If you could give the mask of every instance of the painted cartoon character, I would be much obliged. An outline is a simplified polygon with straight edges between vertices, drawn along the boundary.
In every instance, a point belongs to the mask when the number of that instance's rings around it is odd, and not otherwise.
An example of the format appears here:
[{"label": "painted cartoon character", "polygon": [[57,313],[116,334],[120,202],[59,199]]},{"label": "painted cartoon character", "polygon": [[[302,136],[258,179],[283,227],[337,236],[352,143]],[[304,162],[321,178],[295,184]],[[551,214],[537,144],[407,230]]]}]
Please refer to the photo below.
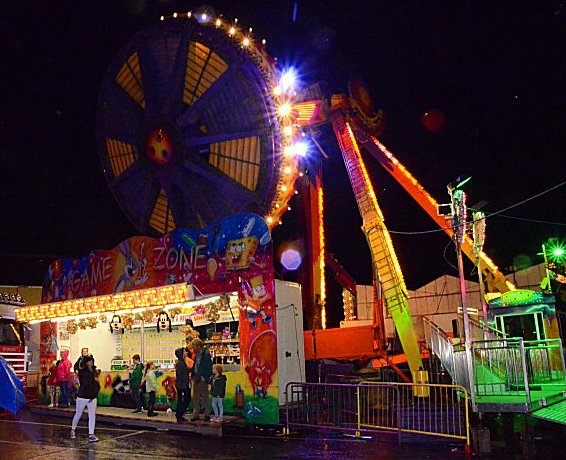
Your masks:
[{"label": "painted cartoon character", "polygon": [[161,330],[169,330],[169,332],[172,332],[172,325],[171,320],[167,312],[163,311],[162,310],[159,314],[157,324],[157,330],[158,334]]},{"label": "painted cartoon character", "polygon": [[121,316],[116,314],[112,317],[112,318],[110,322],[109,327],[111,333],[119,333],[123,334],[125,331],[125,329],[123,325]]},{"label": "painted cartoon character", "polygon": [[177,400],[177,393],[175,385],[175,380],[173,377],[167,376],[162,382],[162,386],[166,392],[167,400],[171,402]]},{"label": "painted cartoon character", "polygon": [[144,255],[145,243],[141,242],[139,253],[140,254],[139,261],[132,253],[128,241],[124,241],[117,246],[124,258],[125,262],[123,272],[119,278],[114,289],[114,293],[125,291],[129,291],[140,285],[144,284],[148,280],[148,276],[146,272],[147,260]]},{"label": "painted cartoon character", "polygon": [[50,291],[55,301],[60,300],[64,298],[64,289],[65,279],[63,269],[63,264],[62,260],[57,260],[49,266],[48,271],[48,277],[50,281]]},{"label": "painted cartoon character", "polygon": [[262,323],[269,323],[273,318],[265,312],[263,304],[271,299],[271,294],[268,293],[262,275],[258,275],[251,278],[250,281],[252,296],[248,294],[247,290],[244,290],[245,300],[243,303],[243,307],[246,311],[248,320],[251,324],[252,328],[255,328],[257,324],[256,320],[261,319]]},{"label": "painted cartoon character", "polygon": [[226,271],[233,271],[244,270],[250,267],[255,261],[254,256],[259,243],[257,237],[253,236],[254,237],[246,237],[235,240],[231,240],[227,242],[225,258],[226,262]]},{"label": "painted cartoon character", "polygon": [[267,390],[272,382],[272,372],[267,366],[261,365],[255,357],[249,362],[245,369],[248,375],[253,390],[253,394],[260,397],[265,397],[267,394]]}]

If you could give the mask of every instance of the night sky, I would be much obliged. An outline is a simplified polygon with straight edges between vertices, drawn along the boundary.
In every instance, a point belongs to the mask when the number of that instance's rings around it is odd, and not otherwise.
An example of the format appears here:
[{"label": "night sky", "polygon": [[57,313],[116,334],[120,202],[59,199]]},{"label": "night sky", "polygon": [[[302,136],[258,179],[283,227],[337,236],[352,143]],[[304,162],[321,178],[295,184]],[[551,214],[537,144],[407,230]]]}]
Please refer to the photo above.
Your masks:
[{"label": "night sky", "polygon": [[[253,26],[257,38],[267,38],[268,50],[280,63],[297,65],[305,82],[321,81],[331,93],[345,92],[349,76],[360,75],[367,81],[376,105],[384,109],[388,123],[381,139],[439,202],[449,202],[446,185],[462,174],[474,177],[466,187],[470,205],[485,200],[484,212],[497,212],[565,181],[566,125],[566,9],[560,1],[339,1],[218,1],[208,3],[226,18],[238,17],[243,27]],[[172,11],[196,10],[202,2],[153,0],[29,1],[3,2],[1,19],[3,63],[0,112],[1,148],[0,213],[0,284],[41,284],[46,265],[58,257],[79,257],[96,248],[111,248],[137,232],[120,210],[105,182],[95,143],[96,103],[103,76],[117,50],[140,30]],[[486,251],[505,272],[515,265],[540,262],[540,245],[550,237],[566,238],[566,185],[487,221]],[[331,158],[323,164],[326,198],[327,246],[360,284],[371,282],[370,253],[360,228],[361,221],[336,142],[328,128],[320,130],[317,138]],[[454,249],[445,233],[392,236],[410,290],[444,274],[456,274]],[[435,224],[374,160],[365,157],[389,230],[404,232],[435,230]],[[273,233],[276,244],[295,239],[293,216],[286,215]],[[422,114],[435,108],[446,120],[440,132],[429,132],[422,123]],[[342,313],[330,299],[330,325],[336,325]]]}]

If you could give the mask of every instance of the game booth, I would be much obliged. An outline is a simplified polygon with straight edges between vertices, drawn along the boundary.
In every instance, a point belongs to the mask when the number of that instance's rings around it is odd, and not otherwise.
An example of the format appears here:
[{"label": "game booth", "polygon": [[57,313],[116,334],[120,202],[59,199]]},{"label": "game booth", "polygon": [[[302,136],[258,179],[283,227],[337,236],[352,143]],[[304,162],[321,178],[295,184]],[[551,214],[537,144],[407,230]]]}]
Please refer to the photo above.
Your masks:
[{"label": "game booth", "polygon": [[[80,259],[57,260],[50,265],[44,283],[41,304],[16,309],[17,320],[41,324],[40,372],[45,375],[61,350],[69,349],[71,362],[76,362],[84,346],[94,355],[101,386],[98,401],[99,406],[135,407],[129,389],[131,357],[139,353],[144,363],[153,360],[157,368],[159,390],[156,395],[156,407],[175,409],[177,400],[175,385],[175,349],[185,346],[187,339],[199,337],[205,341],[215,363],[222,363],[227,380],[224,413],[244,416],[248,422],[259,424],[277,424],[279,420],[279,402],[275,286],[271,237],[265,221],[255,213],[232,216],[199,231],[178,229],[159,238],[133,237],[108,250],[94,250]],[[43,384],[39,399],[47,404],[49,396]]]}]

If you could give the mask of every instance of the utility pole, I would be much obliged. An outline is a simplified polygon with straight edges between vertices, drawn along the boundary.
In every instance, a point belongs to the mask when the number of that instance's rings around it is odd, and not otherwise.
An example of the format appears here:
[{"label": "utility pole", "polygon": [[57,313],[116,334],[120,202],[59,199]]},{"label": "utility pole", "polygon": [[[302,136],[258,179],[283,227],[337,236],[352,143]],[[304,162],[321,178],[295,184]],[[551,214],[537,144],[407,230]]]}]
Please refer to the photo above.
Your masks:
[{"label": "utility pole", "polygon": [[462,245],[466,233],[467,221],[466,194],[460,189],[469,179],[461,181],[458,178],[455,183],[449,184],[447,188],[451,199],[451,208],[452,212],[451,219],[451,223],[454,233],[460,282],[462,305],[464,324],[464,337],[467,368],[467,372],[469,383],[469,390],[473,408],[475,408],[475,397],[474,374],[472,355],[471,342],[470,325],[467,304],[466,284],[464,274],[464,270],[462,254]]}]

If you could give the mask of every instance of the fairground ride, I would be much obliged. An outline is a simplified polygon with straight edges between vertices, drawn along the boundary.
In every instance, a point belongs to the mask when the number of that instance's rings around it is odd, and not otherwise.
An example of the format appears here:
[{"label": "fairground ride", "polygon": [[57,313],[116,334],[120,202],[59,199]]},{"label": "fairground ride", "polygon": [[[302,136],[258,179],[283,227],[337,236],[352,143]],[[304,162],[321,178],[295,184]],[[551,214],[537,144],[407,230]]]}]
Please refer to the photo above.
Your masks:
[{"label": "fairground ride", "polygon": [[[152,27],[137,34],[115,55],[104,80],[98,103],[97,136],[98,149],[110,189],[128,218],[143,235],[160,235],[179,227],[197,229],[233,214],[251,212],[263,215],[271,228],[280,223],[294,193],[304,146],[303,127],[330,122],[338,141],[363,221],[363,227],[372,255],[375,285],[377,290],[371,341],[372,353],[384,353],[385,344],[382,307],[386,307],[395,324],[411,371],[420,369],[422,361],[407,301],[407,291],[391,239],[361,155],[358,141],[397,179],[437,223],[446,228],[446,221],[436,215],[436,203],[410,174],[376,138],[379,130],[379,115],[374,115],[363,87],[350,87],[350,97],[338,95],[327,100],[299,101],[290,81],[288,69],[280,69],[266,51],[265,40],[258,40],[249,29],[242,29],[237,22],[184,11],[163,18]],[[312,244],[312,282],[305,295],[319,312],[321,328],[325,327],[325,257],[322,178],[316,174],[311,183],[310,201]],[[482,252],[479,265],[492,289],[503,290],[511,289],[493,263]]]},{"label": "fairground ride", "polygon": [[[380,302],[384,303],[393,320],[412,373],[423,366],[408,306],[408,297],[402,274],[389,233],[384,223],[384,218],[379,206],[360,151],[360,145],[388,171],[393,177],[415,200],[436,223],[452,238],[455,232],[447,218],[439,213],[439,205],[407,169],[377,137],[382,129],[383,113],[375,112],[366,89],[356,80],[351,80],[349,87],[349,95],[334,95],[328,99],[305,101],[294,104],[293,112],[299,126],[308,127],[330,122],[339,145],[363,222],[362,228],[367,238],[373,259],[374,285],[378,287],[379,295],[375,296],[374,313],[375,338],[384,350],[384,341]],[[465,234],[462,250],[479,269],[486,284],[488,292],[506,292],[515,289],[514,285],[506,279],[491,259],[483,251],[475,252],[472,239]],[[350,357],[360,356],[361,350],[354,345]],[[345,330],[342,335],[347,336],[356,332]],[[318,334],[318,340],[324,343],[323,334]],[[351,316],[352,312],[345,309],[345,317]],[[324,353],[319,346],[318,356],[323,357]],[[341,344],[352,343],[347,340],[340,340]],[[348,286],[343,285],[345,290],[352,291]],[[332,342],[338,338],[333,334]]]}]

